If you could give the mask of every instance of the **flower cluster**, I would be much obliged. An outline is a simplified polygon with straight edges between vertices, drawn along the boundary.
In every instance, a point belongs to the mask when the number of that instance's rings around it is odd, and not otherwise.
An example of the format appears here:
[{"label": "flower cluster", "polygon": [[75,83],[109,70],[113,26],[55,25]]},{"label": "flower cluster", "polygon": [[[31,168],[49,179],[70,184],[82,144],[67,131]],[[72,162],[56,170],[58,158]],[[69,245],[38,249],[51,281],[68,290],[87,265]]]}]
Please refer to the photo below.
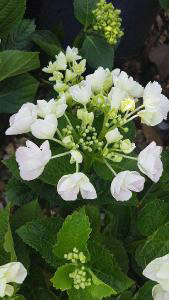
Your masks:
[{"label": "flower cluster", "polygon": [[13,283],[22,284],[25,279],[27,275],[27,271],[26,270],[22,264],[18,262],[11,262],[13,263],[9,263],[2,266],[0,266],[0,297],[5,298],[3,297],[7,296],[11,297],[14,293],[14,287],[8,283]]},{"label": "flower cluster", "polygon": [[[93,199],[97,198],[96,190],[85,173],[89,173],[90,169],[95,162],[103,163],[110,171],[114,177],[111,186],[111,194],[118,201],[128,201],[132,196],[132,192],[139,192],[143,190],[145,179],[142,175],[134,170],[130,171],[126,170],[117,174],[115,170],[118,163],[123,164],[123,160],[130,159],[135,161],[140,171],[156,183],[159,180],[163,171],[163,165],[161,159],[162,147],[157,146],[154,141],[136,156],[133,152],[135,148],[134,142],[127,137],[129,122],[138,117],[140,117],[142,123],[152,126],[159,124],[164,119],[166,119],[169,109],[169,102],[167,98],[161,94],[161,86],[156,82],[150,83],[144,88],[130,77],[124,72],[117,69],[112,71],[100,67],[92,74],[83,77],[82,74],[85,69],[83,60],[77,64],[77,60],[81,59],[76,48],[72,48],[68,47],[65,54],[62,52],[56,57],[56,61],[50,62],[48,67],[43,69],[44,71],[52,74],[52,80],[55,80],[54,87],[57,92],[56,99],[52,99],[48,102],[44,100],[38,100],[36,105],[31,103],[24,104],[17,113],[10,118],[10,127],[7,129],[6,134],[19,134],[31,132],[34,137],[45,140],[40,147],[30,141],[26,141],[26,147],[19,147],[16,152],[16,159],[18,163],[21,177],[25,180],[32,180],[40,176],[48,162],[52,159],[58,159],[64,156],[70,156],[70,164],[75,164],[76,168],[76,172],[72,174],[64,174],[57,184],[57,190],[60,196],[65,200],[76,200],[80,192],[83,199]],[[61,153],[52,156],[50,145],[51,140],[61,147]],[[56,86],[62,86],[66,84],[66,89],[56,89]],[[67,80],[66,74],[72,72],[71,79]]]},{"label": "flower cluster", "polygon": [[64,258],[70,261],[76,265],[75,267],[75,271],[69,274],[69,277],[73,279],[73,284],[75,289],[81,289],[79,288],[85,289],[86,287],[91,285],[91,278],[86,274],[88,273],[87,270],[84,265],[82,266],[81,264],[85,264],[86,262],[86,258],[83,252],[79,252],[77,248],[75,248],[72,250],[74,251],[64,255]]},{"label": "flower cluster", "polygon": [[73,263],[78,263],[76,262],[80,261],[80,263],[84,264],[86,262],[86,258],[84,254],[82,253],[84,252],[79,252],[77,248],[75,248],[72,250],[74,251],[64,255],[64,258],[71,261]]},{"label": "flower cluster", "polygon": [[84,289],[89,286],[91,286],[91,278],[86,276],[87,274],[86,270],[85,272],[85,267],[83,266],[80,268],[77,267],[74,272],[73,272],[69,274],[69,277],[73,279],[74,288],[76,289],[80,289],[80,288]]},{"label": "flower cluster", "polygon": [[152,294],[154,300],[168,300],[169,298],[169,254],[166,255],[155,259],[147,265],[148,266],[144,269],[143,274],[146,277],[158,283],[158,284],[153,287]]},{"label": "flower cluster", "polygon": [[120,15],[121,11],[117,9],[115,9],[111,2],[108,4],[105,0],[100,0],[97,4],[97,8],[93,11],[94,19],[94,23],[93,28],[94,30],[102,32],[107,41],[110,45],[113,45],[117,43],[119,39],[123,36],[123,32],[121,29],[121,25],[122,19],[121,21]]}]

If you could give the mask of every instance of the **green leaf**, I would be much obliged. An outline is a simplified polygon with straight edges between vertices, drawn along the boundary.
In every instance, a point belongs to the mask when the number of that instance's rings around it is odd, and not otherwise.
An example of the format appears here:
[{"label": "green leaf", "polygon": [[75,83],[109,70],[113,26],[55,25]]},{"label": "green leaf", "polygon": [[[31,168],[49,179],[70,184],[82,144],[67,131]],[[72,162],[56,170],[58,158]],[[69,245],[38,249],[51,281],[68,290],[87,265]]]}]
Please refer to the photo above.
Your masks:
[{"label": "green leaf", "polygon": [[86,29],[91,23],[92,25],[93,20],[93,16],[92,11],[93,10],[96,8],[96,3],[97,5],[98,0],[74,0],[74,12],[75,16],[79,22],[85,26]]},{"label": "green leaf", "polygon": [[0,0],[0,37],[2,37],[8,34],[15,24],[21,20],[24,14],[26,7],[26,0]]},{"label": "green leaf", "polygon": [[[32,294],[30,300],[59,300],[59,298],[51,291],[46,288],[46,289],[42,287],[38,287],[38,288],[32,290],[34,290],[33,292],[33,296]],[[29,289],[30,291],[30,288]]]},{"label": "green leaf", "polygon": [[89,250],[91,258],[90,263],[91,268],[95,275],[106,284],[110,286],[115,292],[120,293],[126,290],[133,285],[134,282],[122,272],[118,265],[114,256],[100,244],[94,241],[90,242],[89,243]]},{"label": "green leaf", "polygon": [[169,0],[159,0],[160,2],[161,7],[165,9],[165,10],[169,10]]},{"label": "green leaf", "polygon": [[83,56],[86,58],[87,62],[90,66],[91,67],[95,69],[101,66],[105,68],[110,68],[108,69],[112,70],[114,61],[114,48],[108,44],[104,38],[100,36],[91,35],[87,35],[83,43],[81,51]]},{"label": "green leaf", "polygon": [[6,194],[9,202],[13,205],[21,206],[29,202],[35,198],[35,193],[26,185],[22,182],[18,180],[14,177],[12,177],[9,181],[6,187]]},{"label": "green leaf", "polygon": [[112,295],[116,295],[117,293],[109,286],[95,276],[93,272],[90,271],[90,273],[92,277],[92,282],[91,286],[87,288],[87,289],[92,296],[92,297],[97,299],[101,299],[105,297],[108,297]]},{"label": "green leaf", "polygon": [[42,218],[43,216],[41,209],[37,200],[31,202],[26,204],[20,208],[19,207],[13,215],[11,221],[13,230],[15,230],[28,222],[30,222],[39,218]]},{"label": "green leaf", "polygon": [[[42,174],[39,178],[39,179],[48,184],[56,186],[56,185],[62,176],[76,172],[75,171],[75,164],[70,164],[70,155],[68,156],[60,157],[56,159],[49,161],[49,162],[45,168],[44,172]],[[63,152],[63,148],[61,151],[59,147],[58,147],[56,153],[53,153],[54,155],[59,153]]]},{"label": "green leaf", "polygon": [[75,271],[75,265],[71,264],[66,264],[58,268],[54,275],[54,276],[51,280],[51,281],[56,289],[61,289],[59,290],[64,291],[72,288],[73,284],[73,280],[69,277],[69,274]]},{"label": "green leaf", "polygon": [[165,224],[169,219],[169,204],[161,200],[153,200],[145,205],[143,209],[141,211],[138,217],[138,223],[137,221],[138,228],[141,234],[145,235],[143,236],[148,236],[152,234],[154,232],[161,226]]},{"label": "green leaf", "polygon": [[24,103],[29,102],[33,102],[38,88],[39,83],[35,78],[28,74],[23,74],[16,77],[7,79],[1,82],[0,85],[0,113],[13,113],[17,112]]},{"label": "green leaf", "polygon": [[0,212],[0,265],[2,265],[9,262],[11,260],[16,260],[16,257],[13,244],[13,240],[10,228],[9,221],[9,216],[10,210],[9,206],[8,206],[1,211]]},{"label": "green leaf", "polygon": [[91,294],[90,294],[86,288],[84,290],[80,289],[78,290],[72,289],[68,291],[69,299],[70,300],[76,300],[74,299],[79,300],[99,300],[99,298],[93,298]]},{"label": "green leaf", "polygon": [[24,296],[20,295],[17,295],[16,297],[11,300],[26,300]]},{"label": "green leaf", "polygon": [[133,300],[132,293],[130,292],[126,292],[120,296],[119,300]]},{"label": "green leaf", "polygon": [[58,54],[61,50],[61,46],[60,43],[55,34],[54,35],[51,31],[45,30],[36,30],[32,35],[32,40],[45,52],[50,56],[53,57]]},{"label": "green leaf", "polygon": [[54,251],[55,255],[63,259],[64,255],[65,254],[69,254],[67,253],[72,252],[73,248],[77,248],[79,252],[81,251],[85,253],[87,252],[87,242],[89,238],[91,231],[89,220],[85,213],[84,209],[79,210],[81,211],[76,211],[71,215],[68,216],[65,220],[62,227],[58,233],[57,238],[57,243],[54,247]]},{"label": "green leaf", "polygon": [[148,281],[143,285],[144,286],[140,288],[137,294],[134,298],[134,300],[142,300],[144,299],[149,300],[153,300],[152,295],[152,289],[155,284],[155,283],[152,282],[152,281]]},{"label": "green leaf", "polygon": [[8,50],[0,52],[0,67],[1,71],[0,76],[0,81],[4,80],[4,79],[8,78],[25,73],[35,69],[39,68],[40,64],[38,54],[37,52],[27,52],[16,50]]},{"label": "green leaf", "polygon": [[25,243],[40,253],[40,254],[51,266],[56,267],[58,266],[58,261],[54,254],[53,253],[53,246],[55,245],[57,238],[57,233],[60,228],[62,223],[61,219],[53,217],[52,218],[48,218],[39,220],[35,220],[19,228],[17,231],[18,234]]},{"label": "green leaf", "polygon": [[10,261],[17,261],[16,253],[15,252],[14,247],[14,243],[11,230],[10,227],[10,225],[8,225],[8,230],[5,235],[4,245],[4,249],[8,254],[9,252],[10,257]]},{"label": "green leaf", "polygon": [[2,39],[0,46],[2,50],[12,49],[19,50],[29,50],[31,47],[32,43],[31,39],[31,35],[35,30],[36,26],[34,20],[24,19],[23,20],[15,25],[13,29],[10,33],[6,38]]},{"label": "green leaf", "polygon": [[145,242],[143,242],[141,246],[137,248],[136,253],[136,260],[139,265],[145,268],[145,266],[149,263],[154,259],[165,255],[169,253],[169,223],[166,223],[166,224],[162,226],[155,232],[150,236],[147,238]]}]

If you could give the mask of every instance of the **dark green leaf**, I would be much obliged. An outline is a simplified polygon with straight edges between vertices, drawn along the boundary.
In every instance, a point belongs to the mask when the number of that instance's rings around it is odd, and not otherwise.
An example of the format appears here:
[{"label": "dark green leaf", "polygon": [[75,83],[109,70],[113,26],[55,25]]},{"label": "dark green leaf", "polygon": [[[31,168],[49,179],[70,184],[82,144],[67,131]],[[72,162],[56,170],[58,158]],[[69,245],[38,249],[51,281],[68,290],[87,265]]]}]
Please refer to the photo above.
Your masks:
[{"label": "dark green leaf", "polygon": [[40,254],[51,266],[56,267],[58,266],[58,261],[56,257],[53,253],[53,247],[57,240],[57,233],[61,226],[62,222],[59,218],[53,218],[55,217],[47,219],[35,220],[19,228],[17,231],[18,234],[26,244],[33,248],[40,253]]},{"label": "dark green leaf", "polygon": [[31,35],[35,30],[36,27],[35,24],[34,20],[24,19],[23,20],[15,25],[13,29],[7,37],[3,39],[0,46],[2,49],[3,50],[11,49],[20,50],[28,50],[30,49],[32,44],[31,39]]},{"label": "dark green leaf", "polygon": [[87,62],[90,66],[91,67],[95,69],[101,66],[105,68],[110,68],[108,69],[112,70],[114,61],[114,48],[108,44],[104,38],[99,36],[91,35],[87,35],[83,43],[81,51],[83,56],[86,58]]},{"label": "dark green leaf", "polygon": [[56,35],[51,32],[52,31],[44,30],[36,30],[32,35],[32,40],[45,52],[50,56],[53,57],[58,54],[61,50],[61,46],[58,39],[57,39]]},{"label": "dark green leaf", "polygon": [[2,37],[8,34],[15,24],[21,20],[24,14],[26,6],[26,0],[0,0],[0,37]]},{"label": "dark green leaf", "polygon": [[0,52],[0,67],[1,71],[0,76],[0,81],[4,80],[4,79],[28,72],[35,69],[39,68],[40,64],[38,54],[37,52],[27,52],[16,50],[8,50]]},{"label": "dark green leaf", "polygon": [[169,221],[169,204],[161,200],[153,200],[145,205],[144,207],[141,211],[138,217],[138,228],[142,235],[148,236],[152,234],[154,232],[161,226],[165,224],[165,223]]},{"label": "dark green leaf", "polygon": [[71,215],[70,215],[66,218],[62,227],[58,233],[57,238],[57,242],[55,246],[54,247],[54,251],[55,255],[61,258],[64,258],[64,254],[68,254],[68,253],[73,251],[73,248],[77,248],[79,252],[81,251],[85,253],[86,253],[87,249],[87,242],[89,238],[91,231],[89,220],[85,213],[84,209],[79,210],[81,211],[76,211]]},{"label": "dark green leaf", "polygon": [[97,0],[74,0],[74,12],[75,16],[80,23],[82,23],[85,27],[86,29],[91,23],[92,25],[93,20],[93,16],[92,11],[93,10],[96,8]]},{"label": "dark green leaf", "polygon": [[7,79],[1,82],[0,85],[0,113],[13,113],[17,112],[22,105],[27,102],[33,102],[38,88],[39,83],[35,78],[28,74],[24,74],[16,77]]}]

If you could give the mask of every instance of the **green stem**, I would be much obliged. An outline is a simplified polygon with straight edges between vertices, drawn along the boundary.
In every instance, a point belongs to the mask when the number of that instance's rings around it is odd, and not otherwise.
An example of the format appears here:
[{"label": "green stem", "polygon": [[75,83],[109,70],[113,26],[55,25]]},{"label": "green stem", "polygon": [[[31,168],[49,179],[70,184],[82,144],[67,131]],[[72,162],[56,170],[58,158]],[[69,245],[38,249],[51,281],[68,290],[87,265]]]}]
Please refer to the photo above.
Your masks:
[{"label": "green stem", "polygon": [[135,115],[131,117],[132,118],[127,119],[125,123],[124,122],[123,127],[125,125],[134,119],[138,117],[138,115]]},{"label": "green stem", "polygon": [[132,116],[134,114],[140,110],[140,109],[144,108],[144,105],[142,105],[140,106],[130,113],[129,112],[128,117]]},{"label": "green stem", "polygon": [[107,127],[105,125],[108,121],[109,119],[108,114],[107,116],[105,113],[104,118],[102,129],[98,138],[100,142],[102,139],[103,139],[107,131]]},{"label": "green stem", "polygon": [[79,165],[80,164],[76,163],[76,173],[80,172],[79,171]]},{"label": "green stem", "polygon": [[102,160],[104,161],[106,165],[109,169],[114,175],[115,177],[117,174],[114,170],[106,160],[107,159]]},{"label": "green stem", "polygon": [[59,129],[57,127],[56,133],[57,131],[57,133],[60,138],[61,139],[62,139],[62,135]]},{"label": "green stem", "polygon": [[68,124],[73,128],[73,127],[67,115],[66,114],[65,112],[64,115],[65,119],[66,118]]},{"label": "green stem", "polygon": [[71,151],[67,151],[69,152],[65,152],[51,157],[51,159],[59,158],[60,157],[65,156],[71,153]]}]

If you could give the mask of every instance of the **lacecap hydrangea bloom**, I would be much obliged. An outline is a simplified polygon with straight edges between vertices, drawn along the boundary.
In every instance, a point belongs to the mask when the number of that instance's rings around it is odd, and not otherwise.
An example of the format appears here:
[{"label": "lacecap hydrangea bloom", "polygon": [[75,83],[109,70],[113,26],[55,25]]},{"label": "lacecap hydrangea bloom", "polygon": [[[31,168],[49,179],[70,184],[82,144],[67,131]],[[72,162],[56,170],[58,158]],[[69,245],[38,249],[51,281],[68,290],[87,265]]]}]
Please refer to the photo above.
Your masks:
[{"label": "lacecap hydrangea bloom", "polygon": [[143,272],[143,275],[149,279],[154,281],[158,283],[158,284],[153,287],[152,294],[154,300],[168,300],[169,298],[169,254],[166,255],[155,259],[147,265]]},{"label": "lacecap hydrangea bloom", "polygon": [[[140,118],[141,122],[152,126],[156,125],[166,118],[169,110],[169,100],[161,92],[161,87],[157,82],[149,83],[145,88],[118,68],[112,71],[100,67],[91,74],[85,77],[86,63],[78,53],[78,49],[68,47],[65,52],[60,52],[54,61],[42,70],[50,75],[49,80],[53,83],[53,87],[56,92],[56,98],[49,101],[38,99],[36,104],[27,103],[23,105],[17,113],[10,118],[10,125],[5,134],[21,134],[30,132],[36,139],[43,140],[41,146],[30,141],[26,141],[26,147],[19,147],[16,152],[16,158],[20,171],[20,176],[25,180],[33,180],[41,175],[50,160],[55,164],[55,159],[65,156],[70,156],[70,164],[75,164],[75,174],[64,174],[57,183],[57,191],[64,200],[76,200],[79,194],[85,199],[97,199],[97,193],[92,181],[87,177],[96,161],[102,164],[111,172],[113,180],[110,186],[110,192],[117,201],[128,201],[132,196],[133,191],[137,193],[143,190],[145,181],[145,175],[155,182],[159,181],[163,171],[163,165],[161,159],[162,148],[154,142],[150,144],[137,155],[135,153],[135,144],[128,134],[128,125],[134,118]],[[123,167],[123,160],[133,160],[141,173],[135,170],[123,170],[118,174],[119,164]],[[50,145],[51,141],[59,145],[60,153],[53,156]]]},{"label": "lacecap hydrangea bloom", "polygon": [[25,279],[27,275],[27,272],[23,265],[19,262],[14,262],[10,263],[0,266],[0,298],[5,298],[3,297],[7,296],[11,297],[14,293],[14,288],[11,284],[11,283],[22,284]]}]

